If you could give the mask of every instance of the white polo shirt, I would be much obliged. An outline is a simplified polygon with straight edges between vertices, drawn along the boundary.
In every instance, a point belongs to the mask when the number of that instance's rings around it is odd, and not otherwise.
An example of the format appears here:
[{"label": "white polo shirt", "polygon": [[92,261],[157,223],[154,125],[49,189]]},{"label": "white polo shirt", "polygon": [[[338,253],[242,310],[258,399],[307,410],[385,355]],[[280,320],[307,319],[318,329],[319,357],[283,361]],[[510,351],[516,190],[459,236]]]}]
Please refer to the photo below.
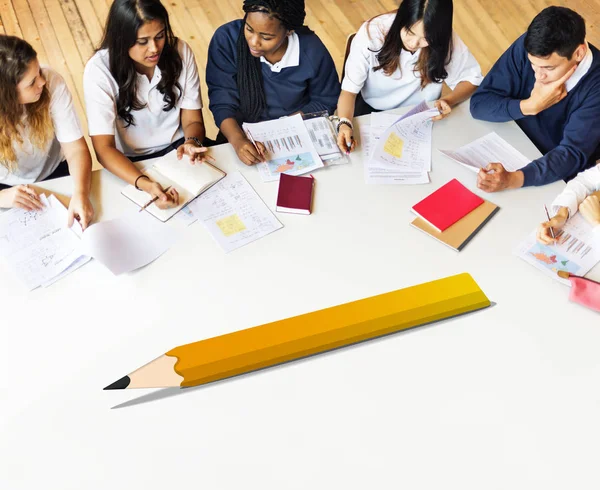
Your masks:
[{"label": "white polo shirt", "polygon": [[[597,165],[577,174],[575,178],[568,182],[562,193],[557,196],[552,204],[552,215],[555,215],[561,207],[566,207],[569,211],[569,218],[578,212],[579,207],[588,196],[595,192],[600,190],[600,162]],[[600,224],[593,228],[594,239],[600,241]]]},{"label": "white polo shirt", "polygon": [[299,66],[300,50],[299,36],[294,32],[288,36],[288,43],[285,54],[280,61],[272,65],[267,59],[262,56],[260,57],[260,61],[268,66],[272,72],[279,73],[284,68]]},{"label": "white polo shirt", "polygon": [[99,50],[86,64],[83,81],[89,132],[90,136],[101,135],[115,135],[116,148],[128,156],[145,155],[159,151],[183,136],[180,118],[181,109],[197,110],[202,108],[199,76],[193,52],[184,41],[179,40],[178,49],[182,59],[182,70],[178,80],[182,90],[182,95],[176,103],[173,109],[167,112],[163,110],[165,103],[157,87],[161,77],[161,71],[157,66],[151,81],[144,75],[137,74],[137,98],[144,105],[143,109],[131,111],[135,123],[125,128],[125,122],[117,115],[116,106],[119,88],[110,71],[108,50]]},{"label": "white polo shirt", "polygon": [[[383,70],[373,71],[379,65],[377,55],[383,45],[384,39],[394,20],[395,13],[382,15],[362,25],[352,41],[350,52],[345,67],[345,74],[341,89],[353,93],[361,93],[366,103],[378,110],[387,110],[407,105],[414,105],[424,101],[434,101],[441,97],[442,83],[431,83],[421,90],[421,76],[415,69],[421,50],[417,50],[414,54],[405,50],[401,50],[399,68],[390,76],[385,75]],[[459,36],[453,32],[451,61],[446,67],[449,76],[444,81],[453,90],[460,81],[467,81],[478,87],[483,79],[479,65]]]},{"label": "white polo shirt", "polygon": [[64,158],[60,143],[68,143],[81,139],[83,135],[71,94],[63,78],[51,68],[43,67],[42,73],[47,82],[47,87],[49,91],[51,100],[50,105],[50,113],[54,128],[54,136],[49,142],[46,147],[41,149],[33,146],[29,139],[29,134],[26,121],[23,136],[23,146],[15,142],[14,147],[17,157],[17,167],[11,174],[4,166],[0,164],[0,183],[12,186],[37,182],[46,178],[53,172]]}]

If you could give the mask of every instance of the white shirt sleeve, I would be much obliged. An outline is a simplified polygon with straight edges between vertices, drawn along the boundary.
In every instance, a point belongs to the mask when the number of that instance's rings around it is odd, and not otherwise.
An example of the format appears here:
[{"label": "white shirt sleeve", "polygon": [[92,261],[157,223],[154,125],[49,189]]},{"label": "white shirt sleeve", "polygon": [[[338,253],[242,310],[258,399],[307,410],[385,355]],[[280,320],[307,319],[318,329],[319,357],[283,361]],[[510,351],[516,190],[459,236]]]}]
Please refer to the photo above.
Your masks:
[{"label": "white shirt sleeve", "polygon": [[51,69],[46,68],[42,71],[46,77],[51,98],[50,103],[50,112],[54,127],[55,134],[58,141],[62,143],[67,143],[76,141],[83,137],[83,134],[78,116],[74,106],[73,99],[65,81],[60,74]]},{"label": "white shirt sleeve", "polygon": [[197,66],[193,52],[186,42],[180,41],[180,53],[182,58],[183,68],[182,68],[185,73],[185,85],[182,87],[183,91],[181,104],[181,108],[193,110],[202,109],[200,82]]},{"label": "white shirt sleeve", "polygon": [[596,166],[579,173],[574,179],[570,181],[560,195],[556,198],[552,204],[552,210],[554,216],[562,206],[569,209],[569,217],[577,213],[580,204],[591,194],[600,190],[600,163]]},{"label": "white shirt sleeve", "polygon": [[117,93],[114,87],[116,84],[108,68],[104,66],[101,56],[101,52],[97,52],[87,63],[84,71],[83,82],[84,94],[89,132],[90,136],[101,135],[115,135],[115,123],[117,115],[116,110],[116,103]]},{"label": "white shirt sleeve", "polygon": [[363,87],[371,71],[371,62],[373,51],[380,48],[381,46],[375,47],[373,44],[379,34],[373,24],[367,30],[367,23],[364,23],[357,32],[352,41],[350,51],[345,66],[344,78],[341,86],[342,90],[352,93],[359,93]]},{"label": "white shirt sleeve", "polygon": [[456,33],[453,32],[452,41],[452,54],[450,62],[446,67],[448,76],[445,80],[446,84],[453,90],[461,81],[467,81],[476,86],[480,85],[483,79],[480,66],[465,44]]}]

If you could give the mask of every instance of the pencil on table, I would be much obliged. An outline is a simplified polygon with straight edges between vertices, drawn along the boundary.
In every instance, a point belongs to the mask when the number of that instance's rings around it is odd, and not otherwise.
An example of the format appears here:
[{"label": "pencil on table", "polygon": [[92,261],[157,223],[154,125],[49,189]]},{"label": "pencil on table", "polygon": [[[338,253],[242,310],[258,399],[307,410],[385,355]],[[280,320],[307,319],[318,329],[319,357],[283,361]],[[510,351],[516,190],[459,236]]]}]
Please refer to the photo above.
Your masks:
[{"label": "pencil on table", "polygon": [[319,353],[487,307],[491,303],[469,274],[460,274],[454,276],[321,310],[177,347],[106,387],[105,390],[133,388],[173,387],[188,387],[215,381]]}]

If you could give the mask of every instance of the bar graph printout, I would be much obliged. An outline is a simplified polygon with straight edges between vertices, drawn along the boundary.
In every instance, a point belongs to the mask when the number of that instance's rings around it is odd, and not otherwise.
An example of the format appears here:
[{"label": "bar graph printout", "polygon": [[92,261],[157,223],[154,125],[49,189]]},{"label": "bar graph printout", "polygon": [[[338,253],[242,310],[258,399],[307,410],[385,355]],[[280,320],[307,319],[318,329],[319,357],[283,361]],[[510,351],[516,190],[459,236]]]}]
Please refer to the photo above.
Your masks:
[{"label": "bar graph printout", "polygon": [[298,175],[308,173],[324,166],[323,162],[311,139],[300,113],[293,116],[257,123],[243,123],[243,130],[251,141],[261,142],[266,148],[266,162],[256,164],[263,182],[278,181],[281,174]]},{"label": "bar graph printout", "polygon": [[570,285],[569,281],[559,278],[556,274],[560,269],[582,277],[600,261],[600,240],[594,237],[591,225],[578,213],[570,219],[562,230],[557,233],[557,243],[551,246],[543,245],[536,240],[536,231],[532,232],[515,250],[515,254],[541,271],[566,285]]}]

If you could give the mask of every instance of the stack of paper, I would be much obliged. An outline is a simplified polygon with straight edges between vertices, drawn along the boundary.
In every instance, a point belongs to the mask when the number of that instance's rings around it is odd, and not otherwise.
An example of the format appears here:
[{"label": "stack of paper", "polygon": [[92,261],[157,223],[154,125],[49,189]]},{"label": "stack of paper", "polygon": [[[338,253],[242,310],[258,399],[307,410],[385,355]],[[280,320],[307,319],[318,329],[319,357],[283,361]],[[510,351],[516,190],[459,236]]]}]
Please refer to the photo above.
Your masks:
[{"label": "stack of paper", "polygon": [[308,131],[311,140],[325,165],[329,165],[347,163],[348,161],[344,156],[337,145],[336,137],[332,123],[324,116],[304,119],[304,123]]},{"label": "stack of paper", "polygon": [[95,258],[115,274],[128,272],[148,264],[164,253],[174,242],[177,236],[172,228],[161,223],[147,213],[131,212],[118,219],[92,225],[83,232],[76,220],[71,228],[67,227],[68,211],[52,194],[49,198],[42,194],[40,198],[44,207],[41,211],[30,211],[14,208],[0,215],[0,254],[17,277],[31,290],[41,286],[46,287],[88,262],[91,258]]},{"label": "stack of paper", "polygon": [[546,274],[566,285],[570,285],[569,281],[558,276],[557,271],[562,270],[582,277],[600,261],[600,244],[594,241],[593,227],[578,213],[569,219],[563,229],[556,235],[557,243],[550,246],[543,245],[536,240],[536,229],[515,249],[514,253],[521,258]]},{"label": "stack of paper", "polygon": [[242,127],[251,140],[264,143],[267,153],[267,162],[260,163],[256,166],[263,181],[278,181],[281,173],[285,173],[289,175],[299,175],[310,172],[324,166],[323,162],[310,137],[309,132],[300,114],[279,119],[257,123],[244,123]]},{"label": "stack of paper", "polygon": [[423,102],[401,117],[387,113],[371,113],[370,133],[366,147],[370,157],[365,167],[365,181],[370,184],[421,184],[429,182],[429,173],[431,165],[432,118],[439,114],[438,109],[429,109],[427,104]]},{"label": "stack of paper", "polygon": [[66,208],[52,195],[48,198],[41,194],[40,199],[44,207],[41,211],[27,211],[17,208],[13,208],[0,215],[0,253],[14,273],[26,286],[30,290],[50,284],[66,270],[75,263],[80,266],[87,262],[89,258],[81,259],[80,240],[77,235],[82,233],[76,222],[72,229],[66,228],[68,216]]}]

